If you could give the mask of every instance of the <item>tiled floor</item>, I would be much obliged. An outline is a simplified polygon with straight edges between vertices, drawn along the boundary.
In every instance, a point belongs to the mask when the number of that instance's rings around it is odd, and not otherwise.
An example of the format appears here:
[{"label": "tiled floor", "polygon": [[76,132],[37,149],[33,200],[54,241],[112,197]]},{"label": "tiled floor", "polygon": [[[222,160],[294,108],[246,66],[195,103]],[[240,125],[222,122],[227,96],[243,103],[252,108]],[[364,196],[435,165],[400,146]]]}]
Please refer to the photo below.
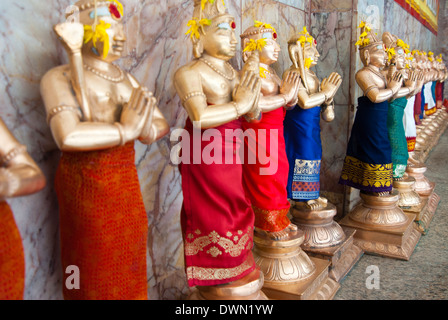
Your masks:
[{"label": "tiled floor", "polygon": [[[425,163],[428,169],[425,175],[429,180],[436,183],[435,191],[441,198],[437,210],[431,223],[427,234],[422,236],[409,261],[403,261],[365,254],[342,282],[341,287],[334,299],[339,300],[440,300],[448,299],[448,131],[447,129],[440,139],[438,144],[434,147]],[[379,273],[379,289],[368,289],[366,283],[370,284],[375,283],[369,278],[371,271],[366,273],[368,266],[377,266]]]}]

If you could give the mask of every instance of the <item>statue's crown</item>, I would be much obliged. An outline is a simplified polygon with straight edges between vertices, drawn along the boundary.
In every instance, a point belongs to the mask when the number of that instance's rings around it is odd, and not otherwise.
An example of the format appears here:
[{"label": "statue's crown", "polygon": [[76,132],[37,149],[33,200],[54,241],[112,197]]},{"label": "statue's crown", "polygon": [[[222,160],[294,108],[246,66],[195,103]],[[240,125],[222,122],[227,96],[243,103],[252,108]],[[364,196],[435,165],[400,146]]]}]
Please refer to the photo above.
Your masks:
[{"label": "statue's crown", "polygon": [[229,14],[228,13],[227,9],[223,0],[194,0],[194,12],[193,14],[194,18],[205,19],[213,20],[220,16]]}]

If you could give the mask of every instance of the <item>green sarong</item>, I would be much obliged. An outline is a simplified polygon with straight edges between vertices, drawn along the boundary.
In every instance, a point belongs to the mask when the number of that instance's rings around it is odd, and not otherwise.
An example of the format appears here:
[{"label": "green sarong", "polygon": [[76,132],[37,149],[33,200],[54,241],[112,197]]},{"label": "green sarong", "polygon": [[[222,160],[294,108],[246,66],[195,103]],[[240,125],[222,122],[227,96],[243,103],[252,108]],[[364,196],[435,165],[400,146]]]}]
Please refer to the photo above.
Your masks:
[{"label": "green sarong", "polygon": [[408,157],[409,157],[408,153],[407,144],[403,122],[404,110],[407,104],[406,96],[395,100],[389,103],[387,124],[388,130],[388,134],[392,150],[393,176],[394,179],[403,177],[407,166]]}]

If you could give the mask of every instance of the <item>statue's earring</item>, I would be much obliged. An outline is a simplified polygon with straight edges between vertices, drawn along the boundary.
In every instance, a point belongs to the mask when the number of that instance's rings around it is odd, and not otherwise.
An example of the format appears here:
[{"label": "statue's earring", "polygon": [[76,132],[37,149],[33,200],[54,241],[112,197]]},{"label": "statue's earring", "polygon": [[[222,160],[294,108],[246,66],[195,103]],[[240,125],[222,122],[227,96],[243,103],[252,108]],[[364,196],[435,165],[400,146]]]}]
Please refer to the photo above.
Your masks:
[{"label": "statue's earring", "polygon": [[370,55],[368,51],[366,49],[364,52],[364,56],[366,64],[367,65],[371,64],[370,63]]},{"label": "statue's earring", "polygon": [[201,57],[204,50],[203,44],[201,40],[199,39],[197,39],[193,41],[193,56],[198,59]]}]

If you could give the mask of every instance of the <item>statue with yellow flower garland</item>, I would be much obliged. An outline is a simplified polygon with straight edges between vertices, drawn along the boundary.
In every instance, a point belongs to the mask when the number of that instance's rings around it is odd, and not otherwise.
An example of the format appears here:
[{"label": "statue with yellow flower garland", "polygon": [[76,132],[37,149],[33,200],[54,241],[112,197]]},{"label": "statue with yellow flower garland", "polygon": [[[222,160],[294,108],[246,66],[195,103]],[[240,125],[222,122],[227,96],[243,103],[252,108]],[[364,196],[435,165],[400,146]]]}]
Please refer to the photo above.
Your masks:
[{"label": "statue with yellow flower garland", "polygon": [[293,222],[305,235],[304,241],[301,246],[307,254],[315,258],[323,258],[331,263],[329,270],[329,276],[336,281],[340,281],[350,270],[362,255],[362,251],[357,247],[353,245],[353,235],[345,233],[339,225],[333,218],[337,213],[336,206],[320,195],[320,164],[322,156],[322,149],[320,119],[329,122],[334,121],[334,96],[343,80],[338,73],[332,72],[329,77],[320,81],[311,69],[318,63],[319,53],[317,49],[317,43],[304,26],[303,31],[292,37],[288,44],[289,54],[293,64],[284,75],[286,79],[291,72],[298,71],[301,77],[298,95],[298,102],[294,109],[287,111],[285,119],[285,129],[286,151],[289,162],[289,174],[287,188],[288,196],[292,204],[291,211]]},{"label": "statue with yellow flower garland", "polygon": [[[174,77],[174,85],[182,104],[188,115],[185,128],[190,137],[194,135],[203,136],[200,150],[196,150],[191,139],[182,139],[182,156],[185,160],[184,150],[191,150],[187,160],[180,163],[179,168],[182,178],[183,204],[181,214],[181,222],[184,241],[185,270],[189,287],[196,287],[189,299],[201,300],[252,299],[267,299],[261,290],[263,283],[263,274],[256,265],[252,253],[253,239],[254,213],[243,186],[243,168],[240,156],[242,137],[234,137],[235,132],[241,132],[243,115],[250,120],[258,120],[258,100],[261,86],[260,82],[258,56],[254,55],[248,66],[239,73],[228,62],[236,53],[237,39],[235,33],[236,23],[221,0],[194,0],[193,18],[188,23],[188,33],[192,42],[194,59],[177,70]],[[196,162],[194,152],[201,153],[212,146],[209,140],[218,141],[222,151],[219,160],[207,164],[204,158]],[[211,132],[214,139],[204,137]],[[229,151],[232,161],[228,161]]]},{"label": "statue with yellow flower garland", "polygon": [[289,54],[293,64],[284,74],[285,80],[291,72],[298,72],[301,78],[298,95],[298,101],[296,107],[286,113],[285,120],[285,132],[286,150],[289,162],[289,174],[287,186],[288,197],[298,206],[314,210],[325,208],[327,204],[326,199],[320,197],[320,166],[322,154],[322,149],[320,133],[320,117],[330,123],[334,118],[333,99],[342,82],[340,75],[334,72],[321,82],[310,68],[316,65],[320,56],[316,48],[317,43],[304,26],[303,31],[294,36],[288,43]]},{"label": "statue with yellow flower garland", "polygon": [[[241,36],[243,52],[243,61],[248,62],[251,55],[258,54],[261,83],[261,93],[258,103],[262,113],[261,121],[255,122],[243,121],[243,130],[247,133],[252,131],[253,135],[248,136],[245,141],[246,146],[245,150],[255,156],[255,163],[249,161],[249,154],[244,162],[243,171],[244,185],[252,204],[255,215],[255,234],[265,235],[274,240],[287,238],[290,232],[294,233],[297,229],[287,218],[290,205],[287,198],[286,187],[288,172],[288,162],[285,151],[285,145],[283,133],[283,124],[285,109],[295,105],[297,100],[297,92],[300,79],[298,73],[291,73],[289,77],[282,82],[270,65],[277,61],[280,48],[278,43],[276,30],[270,25],[256,20],[254,25],[245,30]],[[261,164],[259,156],[259,146],[253,150],[254,146],[258,145],[259,130],[266,132],[266,150],[262,153],[270,159],[270,163]],[[276,146],[274,154],[270,153],[272,143]],[[263,173],[267,169],[274,168],[273,172]],[[271,166],[274,161],[276,166]]]},{"label": "statue with yellow flower garland", "polygon": [[59,202],[62,270],[73,265],[79,267],[80,289],[70,290],[63,285],[64,299],[147,299],[147,279],[146,260],[148,220],[141,193],[135,162],[134,140],[138,139],[145,144],[152,143],[168,133],[169,128],[151,92],[140,84],[133,76],[112,63],[122,56],[126,39],[123,27],[123,6],[118,0],[82,0],[77,2],[80,22],[67,22],[56,25],[55,29],[69,56],[70,64],[56,67],[46,73],[41,82],[41,92],[47,114],[47,120],[56,143],[62,154],[56,174],[55,187]]},{"label": "statue with yellow flower garland", "polygon": [[[308,257],[301,247],[305,235],[287,217],[290,207],[286,187],[289,171],[283,134],[284,130],[283,126],[286,110],[296,106],[300,79],[299,71],[293,71],[282,81],[270,65],[277,61],[280,49],[275,28],[269,24],[255,20],[254,25],[246,29],[241,36],[244,62],[246,67],[254,55],[259,56],[259,70],[261,81],[261,93],[258,104],[262,113],[261,120],[256,122],[243,121],[243,128],[246,135],[246,152],[243,175],[245,188],[250,199],[255,215],[254,242],[254,259],[264,274],[264,285],[263,290],[269,298],[280,299],[308,299],[304,292],[313,295],[319,295],[323,298],[331,298],[339,285],[327,277],[321,278],[317,276],[326,270],[326,262],[320,260],[316,263]],[[324,292],[320,291],[321,284],[327,284],[331,290]],[[261,160],[260,153],[270,159],[268,164]],[[283,268],[272,268],[273,265],[281,265]],[[251,161],[253,154],[255,159]]]},{"label": "statue with yellow flower garland", "polygon": [[391,75],[387,77],[381,72],[386,65],[388,58],[385,45],[368,25],[362,21],[360,27],[360,38],[357,44],[359,51],[359,55],[364,67],[356,73],[355,78],[363,93],[362,97],[358,98],[358,106],[350,137],[339,183],[360,190],[361,202],[352,209],[350,213],[339,222],[346,230],[356,230],[354,238],[356,245],[363,249],[365,253],[380,255],[398,259],[408,260],[414,249],[421,235],[414,227],[413,222],[415,215],[405,212],[398,206],[399,196],[398,192],[393,189],[392,150],[388,134],[387,119],[389,105],[388,100],[392,98],[399,92],[403,82],[403,75],[398,71],[391,71]]}]

